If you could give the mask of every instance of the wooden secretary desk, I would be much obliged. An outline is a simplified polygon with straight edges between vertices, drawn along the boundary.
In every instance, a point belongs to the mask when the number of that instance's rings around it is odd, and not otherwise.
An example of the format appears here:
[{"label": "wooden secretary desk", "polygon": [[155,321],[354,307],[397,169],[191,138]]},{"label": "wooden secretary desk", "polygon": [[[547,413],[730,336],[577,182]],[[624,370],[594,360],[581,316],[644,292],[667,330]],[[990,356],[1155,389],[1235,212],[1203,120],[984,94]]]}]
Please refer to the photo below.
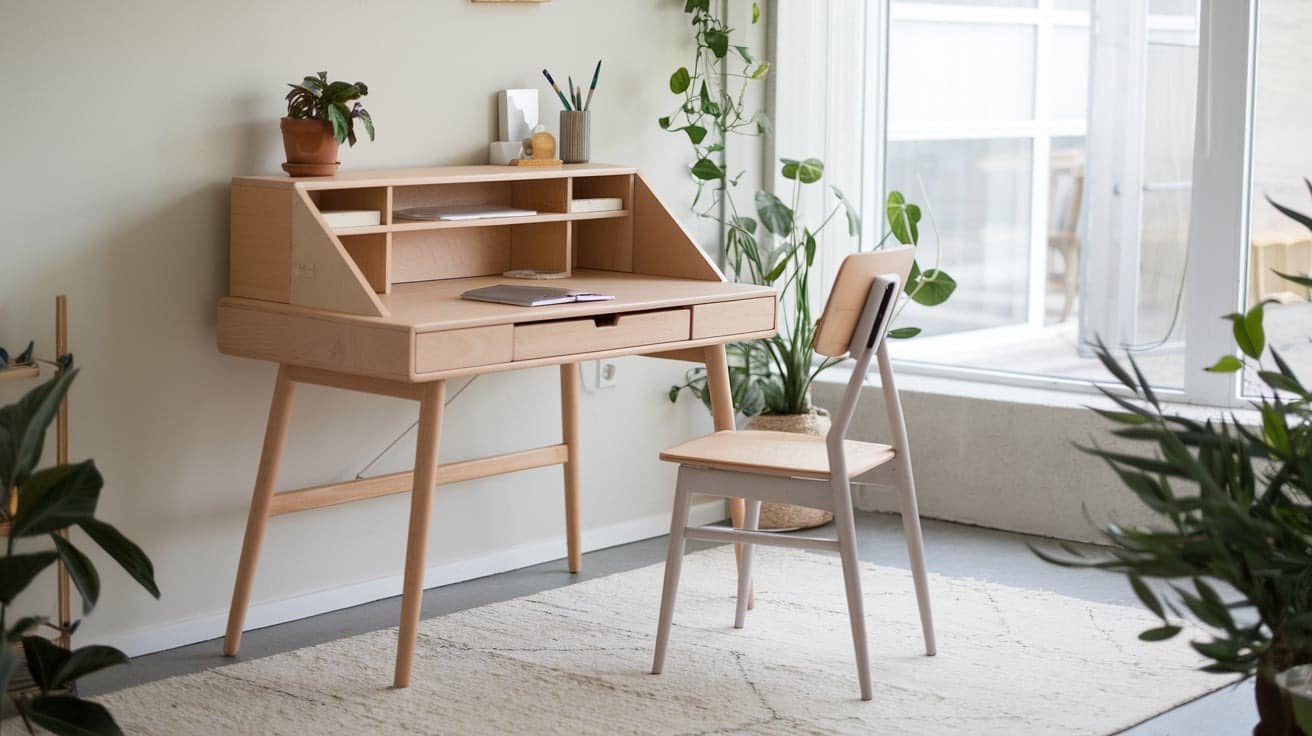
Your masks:
[{"label": "wooden secretary desk", "polygon": [[[578,411],[579,361],[636,354],[706,363],[717,431],[734,428],[724,343],[775,334],[776,294],[768,287],[730,283],[702,253],[634,169],[592,163],[544,169],[474,166],[350,173],[321,178],[239,177],[232,182],[230,294],[217,305],[217,342],[221,353],[276,362],[279,366],[228,619],[224,654],[237,653],[259,552],[269,517],[409,491],[411,496],[395,686],[408,686],[420,611],[433,486],[550,465],[563,465],[568,568],[574,573],[581,567]],[[419,401],[415,470],[274,493],[296,383],[307,383]],[[560,444],[438,466],[438,447],[447,378],[548,365],[560,366],[562,437]],[[522,268],[568,271],[568,278],[538,283],[614,294],[614,301],[527,308],[462,300],[459,294],[471,288],[510,281],[501,273]],[[409,221],[393,218],[396,210],[418,206],[491,204],[537,210],[534,216],[456,221]],[[335,209],[379,210],[380,225],[332,228],[319,213]],[[618,212],[570,213],[572,198],[619,197],[624,205]],[[741,502],[730,504],[737,524],[741,518]]]}]

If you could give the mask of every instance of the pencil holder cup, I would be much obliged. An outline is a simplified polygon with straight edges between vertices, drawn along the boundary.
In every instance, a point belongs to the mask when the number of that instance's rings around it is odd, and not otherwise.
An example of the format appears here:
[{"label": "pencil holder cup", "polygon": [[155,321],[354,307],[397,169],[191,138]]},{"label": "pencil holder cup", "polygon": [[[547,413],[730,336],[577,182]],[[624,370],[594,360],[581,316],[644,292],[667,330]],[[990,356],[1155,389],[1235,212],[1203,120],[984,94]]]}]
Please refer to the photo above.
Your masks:
[{"label": "pencil holder cup", "polygon": [[560,127],[559,154],[562,161],[566,163],[584,163],[590,161],[590,111],[567,111],[561,110],[560,115]]}]

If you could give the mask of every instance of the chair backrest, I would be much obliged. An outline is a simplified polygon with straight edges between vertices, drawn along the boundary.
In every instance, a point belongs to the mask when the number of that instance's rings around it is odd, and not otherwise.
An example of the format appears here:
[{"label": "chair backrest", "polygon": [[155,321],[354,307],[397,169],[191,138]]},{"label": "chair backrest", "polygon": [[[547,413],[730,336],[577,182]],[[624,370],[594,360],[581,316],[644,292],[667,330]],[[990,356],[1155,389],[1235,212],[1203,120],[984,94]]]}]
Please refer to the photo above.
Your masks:
[{"label": "chair backrest", "polygon": [[893,446],[898,452],[905,453],[908,442],[900,403],[883,339],[902,291],[914,263],[915,247],[908,247],[848,256],[841,265],[813,341],[815,352],[832,357],[850,354],[855,362],[842,402],[832,414],[832,425],[828,438],[828,451],[831,470],[836,474],[846,466],[842,442],[850,426],[872,360],[877,354]]},{"label": "chair backrest", "polygon": [[[858,324],[866,308],[874,277],[891,273],[897,276],[900,284],[906,284],[914,263],[915,253],[914,246],[849,255],[842,263],[813,338],[813,347],[817,353],[830,357],[842,356],[849,352]],[[900,285],[893,301],[901,292]]]},{"label": "chair backrest", "polygon": [[1084,151],[1076,150],[1053,152],[1051,159],[1051,166],[1049,200],[1049,235],[1076,236],[1078,231],[1084,184]]}]

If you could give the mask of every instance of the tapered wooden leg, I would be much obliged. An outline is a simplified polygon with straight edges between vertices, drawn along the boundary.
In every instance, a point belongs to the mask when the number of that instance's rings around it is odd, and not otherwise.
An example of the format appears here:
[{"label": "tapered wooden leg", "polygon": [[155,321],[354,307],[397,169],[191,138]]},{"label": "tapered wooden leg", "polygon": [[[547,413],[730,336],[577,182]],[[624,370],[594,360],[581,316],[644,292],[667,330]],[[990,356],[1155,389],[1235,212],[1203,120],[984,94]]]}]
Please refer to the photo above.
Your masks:
[{"label": "tapered wooden leg", "polygon": [[279,366],[251,503],[230,609],[223,651],[225,656],[233,656],[238,652],[255,572],[277,478],[294,396],[295,383],[291,380],[286,366]]},{"label": "tapered wooden leg", "polygon": [[582,552],[581,535],[579,440],[578,404],[579,368],[577,362],[560,365],[562,429],[563,442],[567,445],[567,461],[563,464],[565,512],[568,564],[569,573],[580,573]]},{"label": "tapered wooden leg", "polygon": [[651,674],[661,674],[663,668],[677,592],[685,546],[685,529],[688,522],[690,499],[691,493],[680,479],[676,486],[675,501],[671,518],[671,526],[665,570],[656,644]]},{"label": "tapered wooden leg", "polygon": [[[836,503],[835,516],[847,601],[861,695],[862,700],[872,700],[872,690],[866,629],[853,508],[850,501],[850,489],[840,494],[836,493],[836,498],[847,498],[847,503]],[[845,475],[832,482],[847,485]]]},{"label": "tapered wooden leg", "polygon": [[[748,601],[751,596],[751,574],[754,545],[744,543],[738,570],[739,575],[734,628],[740,629],[744,627]],[[761,502],[758,498],[746,502],[745,514],[743,528],[750,531],[756,531],[758,527]]]},{"label": "tapered wooden leg", "polygon": [[403,587],[403,594],[394,681],[395,688],[406,688],[409,683],[421,609],[428,533],[431,513],[431,503],[437,478],[440,429],[445,392],[445,381],[436,381],[425,385],[421,394],[418,429]]},{"label": "tapered wooden leg", "polygon": [[[714,427],[716,431],[735,430],[735,410],[733,404],[726,352],[723,343],[704,348],[705,361],[712,408]],[[730,498],[728,501],[732,525],[736,528],[742,528],[745,516],[745,503],[743,498]],[[742,564],[742,545],[735,545],[735,553],[739,569]],[[748,593],[748,609],[754,608],[754,594]]]}]

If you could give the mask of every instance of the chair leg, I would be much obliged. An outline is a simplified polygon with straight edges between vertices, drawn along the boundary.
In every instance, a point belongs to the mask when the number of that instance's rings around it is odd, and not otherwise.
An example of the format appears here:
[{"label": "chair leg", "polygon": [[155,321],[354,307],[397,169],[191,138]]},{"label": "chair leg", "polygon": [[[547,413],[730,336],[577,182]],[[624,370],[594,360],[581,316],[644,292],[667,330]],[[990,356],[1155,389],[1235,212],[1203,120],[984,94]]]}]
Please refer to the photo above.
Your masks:
[{"label": "chair leg", "polygon": [[[738,571],[738,585],[734,628],[739,629],[744,627],[746,614],[749,602],[752,596],[752,565],[754,545],[745,543],[741,548],[741,554]],[[746,501],[744,518],[742,528],[749,531],[754,531],[758,530],[761,500],[752,499]]]},{"label": "chair leg", "polygon": [[1079,268],[1078,255],[1078,243],[1063,249],[1064,269],[1064,301],[1060,322],[1066,322],[1070,317],[1075,301],[1077,290]]},{"label": "chair leg", "polygon": [[[868,648],[860,575],[860,571],[853,510],[850,500],[850,489],[845,489],[836,497],[849,499],[848,503],[836,503],[835,516],[850,621],[862,701],[873,699]],[[846,478],[836,479],[835,483],[847,485]]]},{"label": "chair leg", "polygon": [[685,546],[685,529],[688,522],[690,495],[681,478],[676,485],[675,503],[673,508],[658,627],[652,670],[652,674],[660,674],[663,668],[668,640],[672,624],[672,618],[680,575]]},{"label": "chair leg", "polygon": [[924,547],[913,475],[909,464],[904,459],[898,485],[903,526],[918,605],[927,656],[935,656],[936,646],[931,606],[924,555]]}]

